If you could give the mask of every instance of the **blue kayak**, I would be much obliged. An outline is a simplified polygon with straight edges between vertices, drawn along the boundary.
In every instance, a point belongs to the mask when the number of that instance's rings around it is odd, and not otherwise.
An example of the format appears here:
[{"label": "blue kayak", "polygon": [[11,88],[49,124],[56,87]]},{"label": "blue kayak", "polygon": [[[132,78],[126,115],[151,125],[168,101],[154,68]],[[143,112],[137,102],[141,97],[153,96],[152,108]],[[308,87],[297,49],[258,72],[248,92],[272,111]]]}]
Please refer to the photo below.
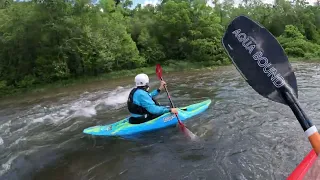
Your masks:
[{"label": "blue kayak", "polygon": [[[156,130],[176,125],[178,121],[175,115],[171,113],[166,113],[152,120],[139,124],[130,124],[128,121],[129,117],[119,121],[112,124],[96,126],[90,127],[83,130],[83,133],[91,135],[102,136],[131,136],[133,135]],[[203,112],[208,108],[211,103],[211,99],[204,101],[181,108],[180,107],[178,115],[181,121],[184,121],[190,118]]]}]

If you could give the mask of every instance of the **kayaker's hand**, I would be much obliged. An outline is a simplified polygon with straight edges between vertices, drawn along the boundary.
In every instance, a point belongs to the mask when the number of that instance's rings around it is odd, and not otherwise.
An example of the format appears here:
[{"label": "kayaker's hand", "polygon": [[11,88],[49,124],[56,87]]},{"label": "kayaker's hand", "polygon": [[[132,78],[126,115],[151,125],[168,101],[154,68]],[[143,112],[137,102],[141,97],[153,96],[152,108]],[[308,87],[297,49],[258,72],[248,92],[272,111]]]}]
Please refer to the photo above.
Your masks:
[{"label": "kayaker's hand", "polygon": [[164,89],[164,85],[166,85],[166,82],[165,81],[161,81],[160,84],[159,90],[163,91],[162,90]]},{"label": "kayaker's hand", "polygon": [[178,113],[178,108],[171,108],[171,113],[179,114]]}]

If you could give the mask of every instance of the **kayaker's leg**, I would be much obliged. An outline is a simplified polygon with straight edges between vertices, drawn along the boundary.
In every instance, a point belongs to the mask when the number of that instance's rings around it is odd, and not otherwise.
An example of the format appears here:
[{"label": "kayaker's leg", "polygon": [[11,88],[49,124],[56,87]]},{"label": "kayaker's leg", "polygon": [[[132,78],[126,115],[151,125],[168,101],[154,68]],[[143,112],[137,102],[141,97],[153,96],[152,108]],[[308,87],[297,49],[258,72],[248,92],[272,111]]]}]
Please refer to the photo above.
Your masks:
[{"label": "kayaker's leg", "polygon": [[130,117],[129,119],[129,123],[134,124],[139,124],[147,121],[148,120],[144,117],[140,117],[138,118],[134,117]]},{"label": "kayaker's leg", "polygon": [[162,115],[149,115],[146,117],[143,116],[138,118],[132,117],[129,118],[129,123],[134,124],[138,124],[146,122],[154,119]]},{"label": "kayaker's leg", "polygon": [[147,120],[148,121],[152,120],[162,115],[163,114],[159,115],[148,115]]}]

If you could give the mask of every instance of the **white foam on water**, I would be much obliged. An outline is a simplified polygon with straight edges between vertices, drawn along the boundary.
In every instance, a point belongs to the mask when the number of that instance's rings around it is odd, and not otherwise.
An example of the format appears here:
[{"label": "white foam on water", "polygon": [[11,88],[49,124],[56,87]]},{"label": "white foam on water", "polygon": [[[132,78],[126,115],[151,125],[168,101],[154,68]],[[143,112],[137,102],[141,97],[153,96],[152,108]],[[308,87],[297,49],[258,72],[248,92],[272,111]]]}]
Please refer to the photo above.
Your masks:
[{"label": "white foam on water", "polygon": [[3,163],[0,167],[0,176],[1,176],[10,170],[11,166],[12,166],[12,162],[21,155],[28,155],[34,152],[36,150],[29,150],[25,151],[22,151],[16,154],[17,155],[12,155],[7,162]]},{"label": "white foam on water", "polygon": [[[45,123],[49,122],[51,123],[58,124],[66,122],[75,117],[84,117],[89,118],[95,116],[97,113],[96,107],[99,105],[110,106],[113,108],[117,109],[126,103],[129,94],[132,89],[127,87],[125,88],[120,86],[111,91],[101,91],[88,94],[87,92],[82,94],[79,99],[76,99],[70,102],[64,102],[63,104],[57,105],[53,103],[46,106],[37,104],[30,109],[24,112],[19,114],[20,115],[13,120],[21,123],[21,121],[27,124],[11,133],[23,132],[33,127],[35,123]],[[11,121],[10,121],[0,126],[0,131],[1,129],[3,133],[4,127],[6,130],[10,129]],[[105,106],[101,108],[106,108]]]},{"label": "white foam on water", "polygon": [[129,89],[119,88],[119,86],[116,90],[116,91],[111,92],[108,97],[104,99],[104,104],[107,105],[117,105],[121,104],[126,103],[127,100],[131,90],[131,88]]},{"label": "white foam on water", "polygon": [[[13,161],[21,155],[25,154],[26,151],[25,146],[19,146],[29,141],[41,141],[52,138],[57,134],[46,130],[35,135],[27,136],[28,133],[33,132],[33,129],[40,127],[44,124],[51,126],[61,126],[58,131],[63,131],[64,132],[76,129],[81,122],[77,121],[63,125],[67,122],[76,117],[82,117],[89,118],[97,115],[97,106],[99,106],[99,110],[109,109],[119,109],[119,107],[125,105],[129,94],[132,88],[120,86],[110,91],[101,91],[90,93],[85,92],[76,99],[73,98],[61,100],[61,99],[56,102],[52,102],[49,104],[37,104],[28,109],[19,112],[13,117],[3,124],[0,125],[0,145],[1,147],[4,143],[2,138],[8,139],[8,143],[6,139],[6,145],[9,152],[11,149],[20,148],[19,152],[12,153],[6,162],[2,161],[0,167],[0,176],[7,172],[11,168]],[[28,151],[35,151],[36,147],[28,147]]]},{"label": "white foam on water", "polygon": [[14,156],[12,156],[7,162],[1,165],[0,176],[1,176],[9,170],[10,170],[11,166],[13,160],[17,158],[18,155]]},{"label": "white foam on water", "polygon": [[9,121],[1,125],[0,126],[0,131],[2,135],[8,134],[10,131],[11,120],[9,120]]},{"label": "white foam on water", "polygon": [[[80,123],[81,125],[81,122],[80,121],[76,121],[74,122],[70,125],[64,128],[59,130],[61,132],[68,132],[77,130],[79,126]],[[68,139],[67,141],[69,141]]]},{"label": "white foam on water", "polygon": [[14,142],[10,144],[8,148],[10,148],[14,146],[17,146],[19,143],[27,140],[27,138],[23,137],[19,137],[19,138],[14,141]]},{"label": "white foam on water", "polygon": [[[131,88],[120,86],[111,91],[102,91],[90,93],[91,94],[86,93],[82,94],[79,99],[72,100],[59,104],[53,102],[49,105],[38,104],[33,106],[32,108],[18,114],[15,118],[10,120],[4,124],[0,125],[0,134],[3,138],[3,135],[11,135],[15,134],[16,138],[13,138],[9,144],[14,145],[22,140],[18,137],[23,137],[28,132],[44,123],[49,124],[59,125],[63,124],[76,117],[84,117],[89,118],[98,114],[96,108],[98,105],[102,105],[102,110],[106,108],[109,109],[118,109],[121,105],[125,105],[125,103],[130,92]],[[10,127],[16,125],[11,122],[19,123],[21,127],[17,129]]]},{"label": "white foam on water", "polygon": [[97,112],[96,113],[95,107],[91,106],[92,107],[88,107],[82,108],[76,111],[73,115],[73,117],[82,117],[80,116],[86,117],[90,117],[95,116]]},{"label": "white foam on water", "polygon": [[32,123],[41,123],[45,121],[46,120],[53,120],[53,117],[50,115],[45,115],[45,116],[37,118],[33,120],[32,119]]}]

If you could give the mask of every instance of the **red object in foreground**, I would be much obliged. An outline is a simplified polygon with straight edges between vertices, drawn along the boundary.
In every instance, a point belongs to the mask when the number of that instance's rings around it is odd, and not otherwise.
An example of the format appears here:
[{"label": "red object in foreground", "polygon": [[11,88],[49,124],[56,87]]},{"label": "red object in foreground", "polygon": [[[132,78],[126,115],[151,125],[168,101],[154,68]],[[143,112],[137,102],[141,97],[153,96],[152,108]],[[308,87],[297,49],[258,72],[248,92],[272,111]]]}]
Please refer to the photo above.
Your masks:
[{"label": "red object in foreground", "polygon": [[288,180],[302,180],[308,171],[312,166],[316,160],[317,159],[317,155],[313,149],[308,153],[308,154],[295,169],[290,175],[287,179]]}]

